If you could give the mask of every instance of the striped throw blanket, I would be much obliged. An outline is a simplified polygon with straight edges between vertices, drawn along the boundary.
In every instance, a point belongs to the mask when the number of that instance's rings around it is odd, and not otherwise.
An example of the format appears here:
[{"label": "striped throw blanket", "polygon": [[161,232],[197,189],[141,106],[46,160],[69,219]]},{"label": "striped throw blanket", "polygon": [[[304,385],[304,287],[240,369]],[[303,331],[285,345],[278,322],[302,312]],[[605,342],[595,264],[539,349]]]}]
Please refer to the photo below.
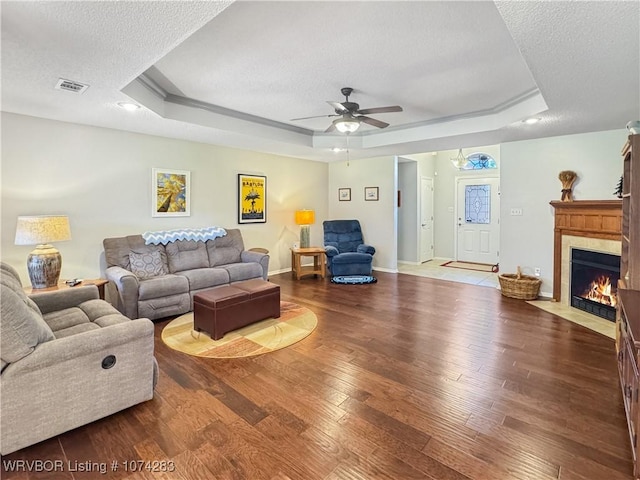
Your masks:
[{"label": "striped throw blanket", "polygon": [[193,228],[169,230],[150,232],[144,232],[142,235],[147,245],[152,244],[156,245],[161,244],[165,245],[170,242],[178,240],[184,240],[205,241],[219,237],[225,236],[227,234],[226,230],[220,227],[208,227],[191,229]]}]

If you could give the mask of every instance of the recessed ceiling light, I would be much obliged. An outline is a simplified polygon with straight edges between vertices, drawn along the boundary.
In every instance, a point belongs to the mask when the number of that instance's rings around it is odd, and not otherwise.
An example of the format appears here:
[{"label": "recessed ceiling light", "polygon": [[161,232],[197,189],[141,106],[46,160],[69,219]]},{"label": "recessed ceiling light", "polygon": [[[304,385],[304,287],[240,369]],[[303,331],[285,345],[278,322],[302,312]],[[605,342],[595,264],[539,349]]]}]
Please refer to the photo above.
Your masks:
[{"label": "recessed ceiling light", "polygon": [[541,120],[539,117],[531,117],[533,118],[529,118],[523,121],[523,123],[530,125],[537,123]]},{"label": "recessed ceiling light", "polygon": [[337,147],[333,147],[331,150],[335,153],[337,153],[345,151],[345,149],[343,148]]},{"label": "recessed ceiling light", "polygon": [[136,104],[128,102],[119,102],[117,105],[122,108],[128,111],[134,111],[141,108],[140,107],[140,106]]}]

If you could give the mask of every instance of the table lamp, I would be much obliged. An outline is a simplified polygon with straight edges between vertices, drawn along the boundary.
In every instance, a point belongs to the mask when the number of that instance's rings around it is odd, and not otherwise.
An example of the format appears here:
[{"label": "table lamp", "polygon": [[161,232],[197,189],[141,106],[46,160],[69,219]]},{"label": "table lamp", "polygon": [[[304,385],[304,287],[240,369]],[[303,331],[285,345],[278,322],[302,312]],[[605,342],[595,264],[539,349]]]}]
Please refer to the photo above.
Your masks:
[{"label": "table lamp", "polygon": [[295,212],[295,220],[296,224],[301,226],[300,237],[300,248],[310,248],[310,224],[313,224],[315,221],[315,212],[312,210],[299,210]]},{"label": "table lamp", "polygon": [[36,245],[36,248],[28,255],[27,266],[32,288],[37,289],[51,287],[57,285],[60,275],[62,262],[60,252],[49,243],[71,240],[69,221],[67,216],[56,215],[58,216],[18,216],[15,240],[15,245]]}]

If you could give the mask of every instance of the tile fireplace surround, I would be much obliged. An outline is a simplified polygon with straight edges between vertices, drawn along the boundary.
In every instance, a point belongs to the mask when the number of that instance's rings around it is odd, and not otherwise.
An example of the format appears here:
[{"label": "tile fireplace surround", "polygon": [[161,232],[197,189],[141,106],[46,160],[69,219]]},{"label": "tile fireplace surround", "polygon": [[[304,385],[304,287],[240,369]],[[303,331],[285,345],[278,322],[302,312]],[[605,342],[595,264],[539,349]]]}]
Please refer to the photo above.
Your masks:
[{"label": "tile fireplace surround", "polygon": [[533,301],[529,302],[543,309],[603,334],[615,338],[615,327],[614,323],[570,306],[570,292],[569,287],[571,251],[573,247],[619,255],[621,251],[621,238],[622,204],[620,200],[583,200],[585,201],[562,202],[554,201],[550,202],[555,211],[554,250],[553,301]]}]

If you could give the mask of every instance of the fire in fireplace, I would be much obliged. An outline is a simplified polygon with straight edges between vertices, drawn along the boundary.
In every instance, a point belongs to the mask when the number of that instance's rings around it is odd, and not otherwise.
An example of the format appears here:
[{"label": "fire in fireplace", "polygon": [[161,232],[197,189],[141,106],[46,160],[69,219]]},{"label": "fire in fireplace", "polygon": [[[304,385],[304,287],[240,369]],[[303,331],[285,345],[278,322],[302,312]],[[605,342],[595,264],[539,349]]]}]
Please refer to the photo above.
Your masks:
[{"label": "fire in fireplace", "polygon": [[617,300],[617,285],[620,274],[620,256],[601,252],[571,248],[571,275],[570,280],[571,306],[575,307],[611,321],[615,321]]}]

